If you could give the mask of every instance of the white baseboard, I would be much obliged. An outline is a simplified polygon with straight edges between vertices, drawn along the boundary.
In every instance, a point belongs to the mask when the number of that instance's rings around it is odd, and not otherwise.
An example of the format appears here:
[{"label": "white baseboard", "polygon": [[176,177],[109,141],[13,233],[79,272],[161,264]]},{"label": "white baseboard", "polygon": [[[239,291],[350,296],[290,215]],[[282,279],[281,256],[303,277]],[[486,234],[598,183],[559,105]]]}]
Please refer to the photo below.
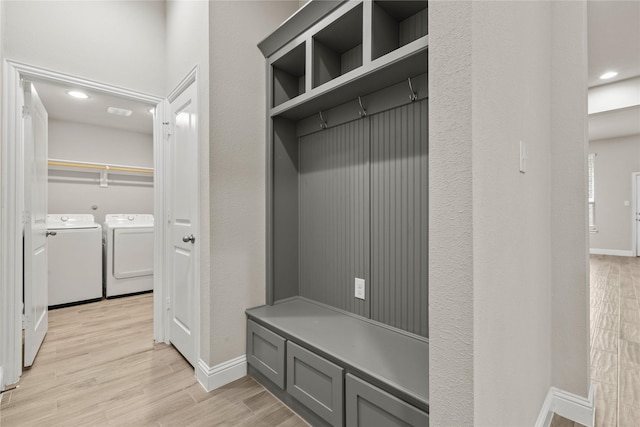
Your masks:
[{"label": "white baseboard", "polygon": [[209,367],[203,360],[199,360],[196,370],[196,377],[205,390],[209,392],[229,383],[241,378],[247,374],[247,369],[246,356],[243,355],[217,365],[213,367]]},{"label": "white baseboard", "polygon": [[[5,385],[4,380],[4,369],[1,365],[0,368],[0,391],[4,390]],[[2,402],[3,394],[0,394],[0,403]]]},{"label": "white baseboard", "polygon": [[632,257],[634,253],[630,250],[604,249],[590,248],[590,254],[601,255],[619,256]]},{"label": "white baseboard", "polygon": [[580,423],[588,427],[594,427],[595,423],[595,405],[592,384],[589,389],[589,396],[586,398],[561,390],[555,387],[551,387],[546,397],[537,421],[535,427],[549,427],[555,413],[569,420]]}]

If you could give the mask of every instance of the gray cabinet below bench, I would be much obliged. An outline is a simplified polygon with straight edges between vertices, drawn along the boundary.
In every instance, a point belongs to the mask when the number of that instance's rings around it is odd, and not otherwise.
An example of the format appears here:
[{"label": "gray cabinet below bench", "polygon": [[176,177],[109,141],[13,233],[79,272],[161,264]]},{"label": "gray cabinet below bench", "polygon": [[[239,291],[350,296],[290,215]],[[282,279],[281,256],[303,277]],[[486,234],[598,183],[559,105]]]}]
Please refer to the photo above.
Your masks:
[{"label": "gray cabinet below bench", "polygon": [[289,341],[287,341],[287,392],[293,397],[306,406],[333,426],[343,426],[343,369],[321,357]]},{"label": "gray cabinet below bench", "polygon": [[346,411],[346,425],[361,427],[396,427],[419,426],[428,426],[429,422],[428,415],[423,412],[390,394],[348,373],[346,379],[345,403]]},{"label": "gray cabinet below bench", "polygon": [[363,427],[428,426],[428,343],[392,331],[348,314],[344,314],[300,298],[283,303],[247,310],[247,358],[251,375],[314,426],[358,426]]},{"label": "gray cabinet below bench", "polygon": [[250,320],[247,321],[247,356],[248,362],[280,388],[284,388],[285,384],[285,344],[286,340],[273,332],[265,328]]}]

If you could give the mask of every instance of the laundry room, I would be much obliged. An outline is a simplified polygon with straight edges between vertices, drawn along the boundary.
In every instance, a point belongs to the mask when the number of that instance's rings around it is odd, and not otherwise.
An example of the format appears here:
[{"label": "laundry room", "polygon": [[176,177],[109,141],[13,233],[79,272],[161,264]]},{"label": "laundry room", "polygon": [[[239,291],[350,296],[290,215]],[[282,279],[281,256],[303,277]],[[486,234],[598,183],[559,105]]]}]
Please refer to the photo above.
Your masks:
[{"label": "laundry room", "polygon": [[111,297],[153,291],[153,202],[154,182],[153,159],[153,128],[154,106],[92,89],[36,80],[32,84],[33,96],[41,101],[47,116],[47,202],[49,307],[54,308]]}]

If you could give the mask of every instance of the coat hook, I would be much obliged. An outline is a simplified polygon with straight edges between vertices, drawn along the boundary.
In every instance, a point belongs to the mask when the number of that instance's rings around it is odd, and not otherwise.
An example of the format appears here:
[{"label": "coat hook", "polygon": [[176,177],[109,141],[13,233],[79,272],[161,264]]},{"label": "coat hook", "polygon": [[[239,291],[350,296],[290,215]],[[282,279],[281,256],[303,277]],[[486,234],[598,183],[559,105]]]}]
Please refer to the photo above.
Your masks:
[{"label": "coat hook", "polygon": [[365,108],[363,106],[362,101],[360,96],[359,95],[358,100],[360,108],[359,114],[361,118],[367,116],[367,112]]},{"label": "coat hook", "polygon": [[411,102],[415,102],[417,100],[418,96],[416,92],[414,90],[412,86],[411,78],[409,76],[408,81],[408,83],[411,94],[409,97],[409,98]]},{"label": "coat hook", "polygon": [[320,111],[319,114],[321,122],[320,127],[323,130],[327,129],[328,127],[327,123],[323,116],[322,111]]}]

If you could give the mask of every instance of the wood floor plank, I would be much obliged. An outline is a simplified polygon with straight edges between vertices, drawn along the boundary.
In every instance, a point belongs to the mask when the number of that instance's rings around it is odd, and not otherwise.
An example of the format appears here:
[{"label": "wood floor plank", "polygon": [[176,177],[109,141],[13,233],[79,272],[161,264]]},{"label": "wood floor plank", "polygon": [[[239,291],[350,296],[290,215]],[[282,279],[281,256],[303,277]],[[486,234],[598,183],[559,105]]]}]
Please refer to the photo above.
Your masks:
[{"label": "wood floor plank", "polygon": [[230,426],[247,425],[295,427],[308,425],[251,378],[245,377],[208,394],[197,381],[193,369],[172,346],[153,342],[153,298],[151,293],[53,310],[49,314],[49,331],[32,368],[25,370],[17,389],[5,393],[0,408],[0,427],[25,426]]}]

